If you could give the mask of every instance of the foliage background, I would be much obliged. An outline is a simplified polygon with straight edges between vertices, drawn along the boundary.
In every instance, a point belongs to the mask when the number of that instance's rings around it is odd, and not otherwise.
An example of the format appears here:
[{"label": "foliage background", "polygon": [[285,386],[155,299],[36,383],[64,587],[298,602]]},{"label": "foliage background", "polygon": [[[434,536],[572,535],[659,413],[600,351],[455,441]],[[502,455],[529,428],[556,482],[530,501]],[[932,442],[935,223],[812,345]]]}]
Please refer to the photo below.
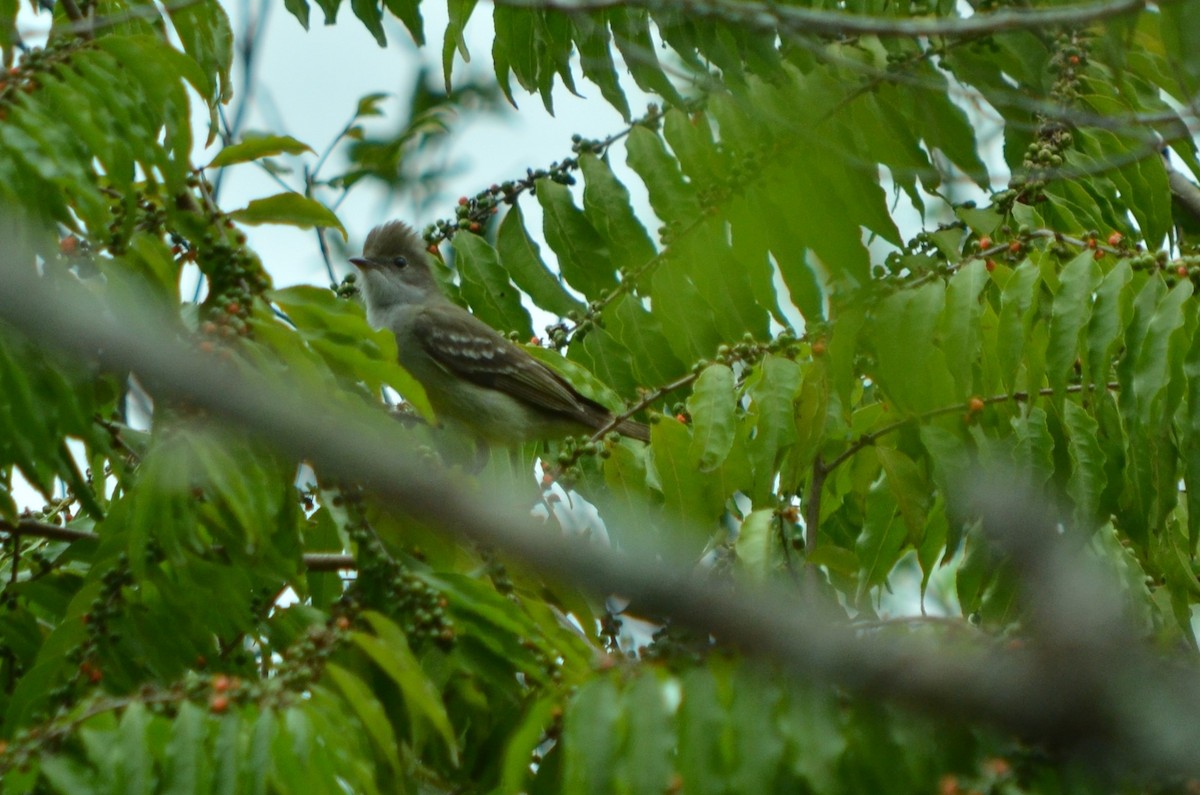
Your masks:
[{"label": "foliage background", "polygon": [[[593,7],[449,2],[447,30],[435,39],[415,2],[354,0],[346,10],[383,45],[387,17],[440,57],[445,91],[420,83],[392,134],[367,133],[381,99],[365,96],[328,157],[280,131],[243,135],[229,71],[238,48],[226,12],[214,2],[59,4],[45,48],[21,46],[15,0],[0,0],[0,197],[4,267],[54,286],[64,309],[154,316],[214,369],[304,386],[330,413],[379,423],[385,383],[407,399],[386,431],[467,494],[517,493],[569,531],[581,520],[564,502],[594,502],[616,549],[661,544],[696,560],[714,599],[768,593],[780,613],[837,605],[837,622],[865,641],[936,641],[943,657],[982,652],[988,659],[1078,643],[1095,661],[1117,637],[1191,672],[1200,490],[1200,345],[1195,344],[1195,119],[1200,19],[1192,2],[967,7],[946,2],[886,4],[627,3]],[[924,715],[908,679],[869,683],[850,643],[838,688],[708,634],[706,608],[647,616],[663,629],[638,647],[598,592],[474,544],[340,476],[217,423],[200,407],[98,355],[73,359],[41,345],[39,329],[4,326],[0,342],[0,527],[6,534],[0,626],[0,766],[6,791],[1045,792],[1188,787],[1193,766],[1131,764],[1155,756],[1089,714],[1024,724],[969,692],[951,714]],[[445,174],[428,170],[454,111],[553,99],[588,85],[629,122],[621,131],[586,130],[545,162],[465,197],[426,230],[457,298],[490,324],[518,338],[600,401],[654,422],[650,446],[600,436],[492,455],[484,471],[470,472],[466,446],[423,424],[423,396],[395,363],[394,342],[367,327],[350,284],[276,289],[244,227],[277,223],[308,229],[329,263],[340,252],[340,202],[360,186],[433,191]],[[1023,501],[1050,504],[1077,557],[1100,571],[1120,609],[1066,628],[1052,598],[1068,570],[1043,571],[990,542],[967,485],[1004,482],[1017,472]],[[467,18],[491,15],[496,85],[452,73]],[[947,614],[896,617],[880,609],[885,591],[916,573],[920,606],[933,576],[953,584],[931,604]],[[225,170],[261,168],[281,190],[234,209],[220,201]],[[304,25],[335,19],[340,3],[291,0],[284,6]],[[1003,125],[1003,167],[986,156],[977,128]],[[12,494],[21,481],[42,492],[46,508],[29,511]],[[196,137],[223,141],[215,161],[193,162]],[[625,94],[634,85],[662,103],[639,116]],[[1179,737],[1134,725],[1127,734],[1182,747]],[[571,494],[529,476],[536,458]],[[957,202],[967,180],[986,192],[987,202]],[[1152,680],[1124,693],[1157,704]],[[1048,651],[1034,657],[1061,675],[1063,660]],[[195,301],[184,272],[205,276]]]}]

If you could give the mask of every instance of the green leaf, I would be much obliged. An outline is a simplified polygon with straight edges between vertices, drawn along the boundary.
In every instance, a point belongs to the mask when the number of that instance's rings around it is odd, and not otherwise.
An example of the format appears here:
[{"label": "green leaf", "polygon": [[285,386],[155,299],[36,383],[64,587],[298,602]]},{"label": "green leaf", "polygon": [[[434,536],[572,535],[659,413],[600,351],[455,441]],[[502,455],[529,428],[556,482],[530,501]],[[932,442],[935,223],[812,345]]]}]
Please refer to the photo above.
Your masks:
[{"label": "green leaf", "polygon": [[504,268],[515,283],[540,307],[561,317],[565,317],[573,312],[582,312],[585,308],[584,304],[573,297],[562,285],[556,275],[549,270],[541,258],[538,245],[528,236],[520,204],[513,204],[501,223],[497,235],[497,246]]},{"label": "green leaf", "polygon": [[683,100],[665,74],[658,60],[656,48],[651,38],[648,11],[639,8],[611,7],[608,16],[615,46],[622,56],[629,72],[639,87],[648,92],[658,93],[668,104],[683,105]]},{"label": "green leaf", "polygon": [[387,41],[382,22],[382,12],[378,0],[351,0],[351,8],[356,17],[362,22],[381,48],[387,46]]},{"label": "green leaf", "polygon": [[335,214],[319,202],[296,193],[281,193],[267,198],[252,200],[246,207],[230,212],[229,217],[236,221],[250,225],[277,224],[294,226],[305,229],[317,227],[335,228],[343,234],[343,238],[348,239],[347,233]]},{"label": "green leaf", "polygon": [[859,586],[860,598],[870,589],[884,584],[899,558],[907,535],[905,523],[895,521],[897,504],[890,492],[882,488],[874,488],[867,494],[862,533],[854,545],[862,567]]},{"label": "green leaf", "polygon": [[738,534],[735,547],[739,563],[752,579],[760,581],[768,578],[776,571],[781,561],[780,552],[782,543],[779,536],[779,519],[774,509],[761,509],[751,512],[743,521]]},{"label": "green leaf", "polygon": [[757,504],[765,501],[771,493],[779,465],[787,448],[796,442],[796,434],[794,402],[801,386],[802,372],[798,364],[784,357],[768,354],[746,379],[746,393],[751,400],[747,413],[752,422],[754,434],[747,444],[754,475],[753,501]]},{"label": "green leaf", "polygon": [[598,11],[589,16],[579,18],[579,24],[573,26],[572,34],[578,48],[580,65],[585,77],[599,87],[602,95],[621,115],[624,121],[628,122],[632,119],[629,105],[618,79],[612,53],[611,39],[604,12]]},{"label": "green leaf", "polygon": [[452,91],[452,83],[451,79],[454,57],[456,51],[466,63],[470,63],[470,56],[465,39],[464,30],[477,4],[477,0],[448,0],[447,6],[448,12],[448,23],[444,36],[442,54],[442,62],[445,87],[448,94]]},{"label": "green leaf", "polygon": [[358,633],[351,634],[352,642],[361,649],[387,674],[403,693],[414,737],[419,737],[423,723],[428,722],[441,736],[452,759],[457,760],[459,751],[457,739],[438,690],[422,669],[410,650],[406,639],[400,628],[384,616],[373,611],[361,614],[375,632],[375,636]]},{"label": "green leaf", "polygon": [[943,311],[947,291],[937,284],[927,284],[918,288],[899,291],[881,301],[875,312],[875,323],[870,335],[877,355],[874,376],[900,411],[914,413],[932,410],[961,400],[941,351],[932,345],[938,321]]},{"label": "green leaf", "polygon": [[1072,463],[1071,475],[1066,488],[1075,505],[1074,521],[1077,526],[1090,531],[1099,525],[1101,496],[1107,484],[1104,452],[1098,440],[1099,425],[1095,418],[1084,409],[1072,401],[1066,401],[1063,406],[1064,412],[1063,418],[1068,437],[1068,447]]},{"label": "green leaf", "polygon": [[529,314],[521,303],[519,291],[512,285],[501,265],[498,253],[480,236],[468,233],[461,233],[454,236],[453,245],[457,265],[462,278],[461,287],[462,295],[476,316],[492,327],[504,333],[515,331],[525,340],[534,335]]},{"label": "green leaf", "polygon": [[951,278],[947,287],[946,304],[942,327],[942,348],[945,353],[946,363],[955,379],[960,394],[969,395],[975,392],[973,375],[980,352],[980,318],[982,310],[979,298],[981,292],[988,279],[984,263],[979,260],[972,260],[961,267]]},{"label": "green leaf", "polygon": [[1138,408],[1137,418],[1144,428],[1148,429],[1169,415],[1162,397],[1168,385],[1173,363],[1183,352],[1182,346],[1175,336],[1184,326],[1183,307],[1193,292],[1192,281],[1184,279],[1160,300],[1149,320],[1144,339],[1137,353],[1132,385]]},{"label": "green leaf", "polygon": [[285,9],[295,17],[307,31],[309,28],[310,8],[307,0],[284,0]]},{"label": "green leaf", "polygon": [[674,733],[664,693],[665,683],[654,670],[647,670],[624,689],[621,695],[621,710],[625,724],[624,740],[619,777],[630,793],[658,793],[668,791],[673,767]]},{"label": "green leaf", "polygon": [[1063,268],[1061,274],[1061,284],[1055,295],[1051,309],[1050,336],[1046,351],[1046,368],[1049,385],[1057,391],[1065,387],[1068,374],[1081,354],[1080,347],[1082,332],[1090,317],[1092,308],[1092,296],[1100,282],[1100,274],[1091,250],[1084,250]]},{"label": "green leaf", "polygon": [[364,381],[376,394],[384,384],[394,387],[424,418],[431,420],[434,416],[423,386],[398,364],[395,338],[389,331],[372,329],[367,323],[360,306],[352,302],[340,300],[330,290],[304,285],[268,292],[266,298],[281,307],[295,325],[300,337],[319,354],[333,371],[355,381]]},{"label": "green leaf", "polygon": [[230,101],[233,92],[229,74],[233,59],[234,38],[229,18],[221,3],[203,2],[201,3],[177,4],[166,7],[184,50],[198,63],[209,81],[209,91],[202,92],[211,105]]},{"label": "green leaf", "polygon": [[1087,358],[1087,378],[1092,383],[1102,387],[1109,380],[1116,348],[1122,331],[1128,321],[1131,307],[1131,293],[1127,288],[1132,278],[1132,270],[1127,260],[1120,260],[1107,274],[1096,291],[1095,301],[1086,336]]},{"label": "green leaf", "polygon": [[726,495],[717,493],[704,478],[698,477],[691,451],[691,437],[686,426],[672,418],[665,418],[651,426],[651,451],[653,464],[667,507],[687,526],[703,537],[712,529],[723,508]]},{"label": "green leaf", "polygon": [[687,404],[693,427],[692,452],[702,472],[711,472],[723,463],[732,448],[736,426],[735,421],[736,404],[733,372],[727,365],[713,364],[703,370],[695,383]]},{"label": "green leaf", "polygon": [[252,137],[248,136],[241,142],[223,148],[206,168],[217,168],[239,163],[250,162],[260,158],[273,156],[285,153],[295,155],[313,151],[309,146],[290,136],[258,135]]},{"label": "green leaf", "polygon": [[928,484],[914,461],[903,453],[893,448],[877,446],[875,450],[877,457],[887,476],[887,485],[895,499],[901,515],[907,528],[907,542],[914,546],[919,545],[926,525],[930,489]]},{"label": "green leaf", "polygon": [[565,792],[602,794],[614,791],[611,782],[617,759],[621,699],[614,684],[608,678],[601,678],[587,684],[579,690],[568,705],[564,719],[563,743]]},{"label": "green leaf", "polygon": [[325,668],[325,674],[329,676],[341,691],[359,719],[363,724],[381,756],[385,759],[398,777],[404,776],[397,750],[397,741],[392,726],[382,705],[365,682],[347,670],[333,663],[328,663]]},{"label": "green leaf", "polygon": [[677,766],[684,785],[682,791],[702,795],[724,793],[728,764],[728,715],[719,695],[718,684],[713,670],[702,667],[689,669],[681,678],[682,701],[677,712],[678,737]]},{"label": "green leaf", "polygon": [[584,215],[606,243],[615,269],[635,271],[644,267],[656,256],[655,247],[641,222],[634,213],[628,189],[617,179],[606,161],[590,154],[580,156],[579,163],[584,179]]},{"label": "green leaf", "polygon": [[559,268],[566,282],[590,300],[598,299],[606,292],[616,286],[617,282],[608,247],[583,213],[575,206],[568,187],[543,178],[537,182],[537,197],[543,212],[543,229],[547,242],[558,257]]},{"label": "green leaf", "polygon": [[384,0],[385,7],[403,23],[410,34],[415,44],[419,46],[424,46],[425,40],[423,29],[423,22],[419,8],[419,0]]}]

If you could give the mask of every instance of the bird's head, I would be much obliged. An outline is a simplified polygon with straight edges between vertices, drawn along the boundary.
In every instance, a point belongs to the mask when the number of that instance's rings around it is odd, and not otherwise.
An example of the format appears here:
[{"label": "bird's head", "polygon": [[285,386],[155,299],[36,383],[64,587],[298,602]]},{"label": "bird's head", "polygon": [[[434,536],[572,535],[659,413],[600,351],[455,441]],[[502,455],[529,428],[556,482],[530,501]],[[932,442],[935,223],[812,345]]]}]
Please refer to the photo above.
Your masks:
[{"label": "bird's head", "polygon": [[367,235],[362,256],[349,258],[362,275],[362,291],[368,307],[380,308],[394,304],[424,303],[441,295],[425,253],[425,244],[416,231],[403,222],[393,221],[376,227]]}]

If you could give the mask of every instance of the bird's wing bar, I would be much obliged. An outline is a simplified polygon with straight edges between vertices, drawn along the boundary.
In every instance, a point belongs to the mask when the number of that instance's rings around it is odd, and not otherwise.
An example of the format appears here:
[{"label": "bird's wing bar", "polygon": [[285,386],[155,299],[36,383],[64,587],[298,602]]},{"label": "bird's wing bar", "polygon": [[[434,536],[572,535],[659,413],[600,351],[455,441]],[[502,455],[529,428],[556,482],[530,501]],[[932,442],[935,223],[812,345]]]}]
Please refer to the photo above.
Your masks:
[{"label": "bird's wing bar", "polygon": [[424,308],[414,327],[415,336],[430,356],[452,374],[476,384],[503,392],[532,405],[587,421],[593,419],[597,410],[606,413],[604,409],[579,393],[560,376],[484,323],[459,307],[448,304]]}]

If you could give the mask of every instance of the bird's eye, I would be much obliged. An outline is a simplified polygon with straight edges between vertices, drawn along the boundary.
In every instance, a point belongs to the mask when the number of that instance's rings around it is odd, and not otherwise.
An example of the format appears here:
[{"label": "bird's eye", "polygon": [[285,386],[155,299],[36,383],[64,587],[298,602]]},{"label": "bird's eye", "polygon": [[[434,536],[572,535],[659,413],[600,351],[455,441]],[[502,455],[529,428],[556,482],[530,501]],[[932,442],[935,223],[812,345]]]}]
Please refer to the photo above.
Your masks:
[{"label": "bird's eye", "polygon": [[401,268],[405,267],[408,263],[407,259],[403,256],[397,256],[393,258],[392,262],[397,268]]}]

